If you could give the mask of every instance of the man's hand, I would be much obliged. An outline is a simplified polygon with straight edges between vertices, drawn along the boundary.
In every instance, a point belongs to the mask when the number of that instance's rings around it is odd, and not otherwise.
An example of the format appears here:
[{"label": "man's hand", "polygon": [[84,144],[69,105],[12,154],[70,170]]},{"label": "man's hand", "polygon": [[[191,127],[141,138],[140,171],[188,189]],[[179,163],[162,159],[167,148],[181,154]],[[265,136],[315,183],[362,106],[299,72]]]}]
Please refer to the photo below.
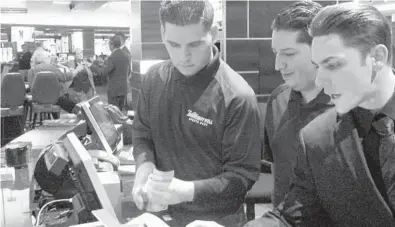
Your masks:
[{"label": "man's hand", "polygon": [[139,210],[143,210],[145,207],[146,202],[147,204],[148,199],[146,194],[143,190],[141,185],[137,185],[135,184],[133,185],[132,194],[133,200]]},{"label": "man's hand", "polygon": [[259,218],[250,221],[245,224],[244,227],[264,227],[279,226],[276,220],[267,219],[263,220],[263,218]]},{"label": "man's hand", "polygon": [[143,192],[143,187],[145,184],[148,178],[149,174],[151,174],[152,173],[155,166],[152,162],[146,162],[139,166],[137,170],[136,169],[135,181],[133,185],[132,194],[133,200],[136,205],[138,209],[142,210],[144,209],[144,205],[148,200],[146,193]]},{"label": "man's hand", "polygon": [[177,204],[184,202],[189,202],[193,201],[195,187],[194,189],[194,183],[191,181],[185,181],[175,178],[174,177],[169,187],[170,196],[168,201],[170,205]]},{"label": "man's hand", "polygon": [[185,227],[225,227],[221,225],[220,225],[217,223],[213,221],[207,221],[197,220],[190,223]]},{"label": "man's hand", "polygon": [[193,201],[194,191],[194,185],[192,181],[185,181],[175,178],[173,178],[167,191],[162,189],[164,188],[160,187],[156,187],[154,186],[150,188],[150,193],[152,196],[152,200],[160,204],[165,204],[172,205],[187,202]]}]

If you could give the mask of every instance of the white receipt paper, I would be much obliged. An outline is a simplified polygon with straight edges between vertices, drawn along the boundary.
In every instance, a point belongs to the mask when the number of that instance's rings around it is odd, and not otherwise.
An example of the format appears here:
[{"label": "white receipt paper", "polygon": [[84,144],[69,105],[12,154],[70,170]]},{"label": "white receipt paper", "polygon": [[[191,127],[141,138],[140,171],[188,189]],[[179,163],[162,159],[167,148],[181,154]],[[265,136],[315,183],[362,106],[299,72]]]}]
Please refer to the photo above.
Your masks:
[{"label": "white receipt paper", "polygon": [[162,220],[156,216],[152,214],[148,213],[145,213],[133,219],[125,224],[126,226],[133,225],[144,225],[148,227],[171,227]]},{"label": "white receipt paper", "polygon": [[102,209],[93,211],[92,212],[94,215],[100,222],[103,226],[108,227],[140,227],[170,227],[170,226],[166,224],[166,223],[156,216],[152,214],[148,213],[145,213],[139,216],[124,224],[120,224],[117,218],[109,214],[106,210]]}]

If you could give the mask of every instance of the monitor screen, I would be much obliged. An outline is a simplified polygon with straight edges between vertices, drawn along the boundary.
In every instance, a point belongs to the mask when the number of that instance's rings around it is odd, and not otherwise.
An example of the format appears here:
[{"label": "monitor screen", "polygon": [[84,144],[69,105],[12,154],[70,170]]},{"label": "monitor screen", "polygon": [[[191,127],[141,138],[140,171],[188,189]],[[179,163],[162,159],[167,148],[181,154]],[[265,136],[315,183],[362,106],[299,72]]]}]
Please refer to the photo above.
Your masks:
[{"label": "monitor screen", "polygon": [[105,104],[100,100],[99,96],[96,96],[91,99],[81,104],[83,114],[89,126],[93,133],[97,138],[99,142],[102,147],[101,148],[110,153],[115,152],[117,145],[121,139],[118,133],[108,112],[105,107]]},{"label": "monitor screen", "polygon": [[73,207],[78,216],[79,224],[95,221],[97,220],[92,213],[92,211],[102,209],[106,210],[111,216],[116,217],[116,215],[109,198],[100,180],[90,156],[88,152],[73,132],[66,135],[63,145],[69,158],[68,171],[74,184],[78,194],[73,197]]}]

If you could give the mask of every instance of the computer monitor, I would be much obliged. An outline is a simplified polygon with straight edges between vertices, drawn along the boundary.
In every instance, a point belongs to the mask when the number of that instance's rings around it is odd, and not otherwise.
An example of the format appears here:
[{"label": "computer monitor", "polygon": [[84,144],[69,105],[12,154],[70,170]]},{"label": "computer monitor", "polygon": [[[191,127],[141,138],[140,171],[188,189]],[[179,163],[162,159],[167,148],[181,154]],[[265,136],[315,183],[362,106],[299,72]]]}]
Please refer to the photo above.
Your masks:
[{"label": "computer monitor", "polygon": [[78,194],[73,197],[73,204],[74,214],[78,216],[79,224],[97,221],[92,212],[92,211],[102,209],[106,210],[109,214],[116,218],[117,217],[112,205],[103,185],[102,185],[93,163],[89,154],[77,137],[74,133],[68,133],[63,143],[63,147],[68,155],[69,163],[67,166],[69,175],[74,183],[76,190]]},{"label": "computer monitor", "polygon": [[111,154],[117,152],[117,146],[121,141],[121,137],[117,131],[110,115],[105,108],[105,104],[101,101],[99,96],[95,96],[89,100],[81,103],[81,109],[87,123],[92,132],[100,146],[98,149],[104,150]]}]

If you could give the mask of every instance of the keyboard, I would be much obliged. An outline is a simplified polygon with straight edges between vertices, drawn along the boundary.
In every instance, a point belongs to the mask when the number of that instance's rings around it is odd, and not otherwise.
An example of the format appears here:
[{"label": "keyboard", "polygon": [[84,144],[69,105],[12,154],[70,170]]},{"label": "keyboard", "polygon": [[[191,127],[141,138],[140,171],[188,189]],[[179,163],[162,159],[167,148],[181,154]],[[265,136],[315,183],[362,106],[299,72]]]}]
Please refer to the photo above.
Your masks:
[{"label": "keyboard", "polygon": [[61,118],[63,119],[49,120],[44,120],[43,122],[43,126],[50,127],[70,126],[73,126],[78,124],[79,120],[77,119],[65,119]]}]

